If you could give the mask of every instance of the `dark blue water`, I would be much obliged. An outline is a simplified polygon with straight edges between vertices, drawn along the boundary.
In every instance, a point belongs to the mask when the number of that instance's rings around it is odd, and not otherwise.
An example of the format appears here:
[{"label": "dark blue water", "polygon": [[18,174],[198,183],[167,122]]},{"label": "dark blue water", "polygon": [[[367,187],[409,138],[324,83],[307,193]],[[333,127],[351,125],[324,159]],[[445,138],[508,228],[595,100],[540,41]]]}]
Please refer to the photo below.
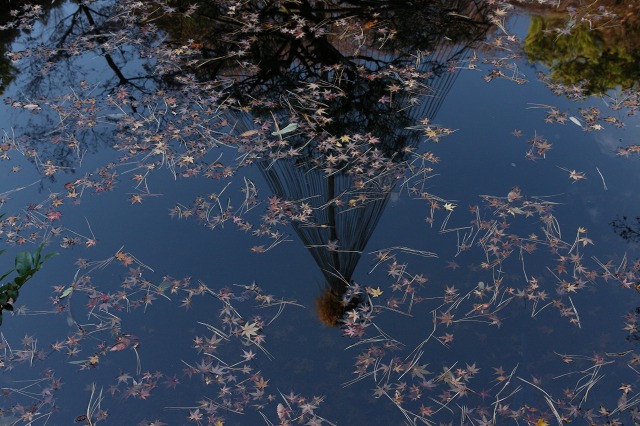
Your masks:
[{"label": "dark blue water", "polygon": [[[417,93],[418,108],[398,92],[394,109],[377,100],[394,93],[386,87],[410,79],[398,67],[376,86],[346,68],[343,81],[325,68],[336,63],[325,45],[309,44],[317,62],[305,69],[299,57],[286,64],[292,76],[262,75],[254,83],[249,62],[266,63],[268,56],[249,57],[245,68],[200,66],[200,81],[213,77],[240,99],[272,100],[273,106],[222,109],[195,133],[190,126],[207,114],[205,106],[221,100],[205,99],[200,106],[181,85],[181,73],[153,74],[165,60],[184,64],[184,44],[210,43],[209,55],[224,55],[209,34],[190,33],[187,19],[176,27],[159,19],[158,39],[133,27],[117,35],[85,29],[87,13],[72,2],[48,12],[49,21],[11,40],[13,52],[51,42],[65,27],[99,42],[123,43],[117,49],[95,47],[57,61],[45,78],[36,73],[43,62],[27,58],[16,64],[20,72],[5,89],[4,98],[22,102],[22,108],[4,104],[1,116],[9,158],[0,162],[1,212],[20,217],[23,229],[4,221],[2,264],[8,269],[17,250],[33,249],[44,236],[51,240],[44,252],[60,251],[20,292],[21,316],[4,313],[2,354],[3,421],[8,424],[85,424],[84,416],[106,424],[256,424],[301,423],[312,424],[418,424],[443,423],[481,424],[495,416],[498,424],[557,422],[550,404],[561,417],[632,420],[637,376],[636,345],[626,339],[638,293],[620,284],[638,257],[637,242],[622,240],[611,227],[612,220],[638,215],[640,162],[616,155],[616,150],[637,141],[639,118],[608,110],[601,96],[577,103],[552,93],[536,76],[545,66],[510,57],[525,85],[503,78],[484,80],[494,65],[472,60],[509,55],[466,40],[450,47],[437,41],[417,80],[436,89]],[[192,164],[120,149],[135,133],[140,119],[141,141],[180,123],[172,141],[179,150],[215,134],[226,145],[225,132],[239,137],[238,145],[211,147],[194,162],[219,173],[232,166],[234,176],[181,176]],[[381,64],[402,66],[402,47],[411,52],[420,42],[351,56],[352,40],[328,38],[350,60],[375,73]],[[585,124],[579,110],[595,106],[626,122],[622,129],[610,125],[588,132],[568,118],[565,125],[545,122],[548,106],[552,106]],[[328,291],[336,301],[357,284],[362,292],[352,300],[338,327],[320,322],[316,299]],[[332,123],[311,127],[312,112],[295,103],[323,78],[334,82],[313,100],[334,113]],[[332,173],[313,161],[327,155],[321,151],[352,156]],[[414,128],[426,117],[433,129],[451,129],[435,144]],[[553,147],[532,161],[526,157],[533,137],[544,137]],[[509,32],[525,38],[530,17],[522,13],[508,20]],[[285,141],[299,153],[273,161],[274,142]],[[166,58],[144,57],[138,51],[167,43]],[[367,10],[361,17],[365,28],[386,20]],[[496,28],[473,35],[483,41],[501,36]],[[292,219],[305,202],[313,211],[304,220]],[[329,97],[342,87],[351,90],[349,101]],[[236,169],[247,151],[263,156]],[[99,9],[108,3],[92,3],[92,17],[102,23]],[[139,102],[113,107],[118,95]],[[438,163],[421,162],[427,151],[440,158]],[[400,8],[398,28],[412,22]],[[346,336],[364,325],[366,333],[358,339]],[[500,263],[492,263],[501,250],[511,251]],[[78,123],[95,112],[97,124]],[[61,169],[47,177],[47,161]],[[11,232],[34,237],[23,244]],[[73,134],[79,145],[62,149]],[[269,213],[284,222],[268,226]],[[370,132],[380,143],[358,139]],[[277,134],[293,121],[299,128]],[[132,118],[127,127],[117,126],[127,115]],[[115,70],[132,79],[124,84]],[[584,279],[583,288],[566,287]],[[64,105],[60,115],[50,105]],[[497,226],[504,234],[487,234]],[[632,405],[619,404],[622,394]],[[75,290],[59,298],[73,283]],[[34,112],[23,106],[42,105]]]}]

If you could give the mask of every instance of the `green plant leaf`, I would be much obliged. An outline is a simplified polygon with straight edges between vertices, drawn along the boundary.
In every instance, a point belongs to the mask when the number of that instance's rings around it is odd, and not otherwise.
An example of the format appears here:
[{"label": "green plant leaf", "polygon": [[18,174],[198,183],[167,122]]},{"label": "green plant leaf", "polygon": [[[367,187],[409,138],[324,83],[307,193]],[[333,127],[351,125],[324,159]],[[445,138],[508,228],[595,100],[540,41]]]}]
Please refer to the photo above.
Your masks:
[{"label": "green plant leaf", "polygon": [[46,254],[43,259],[42,262],[43,263],[47,260],[53,257],[58,255],[60,253],[56,252],[53,252]]},{"label": "green plant leaf", "polygon": [[13,272],[16,270],[14,269],[12,269],[10,270],[1,276],[0,277],[0,281],[4,280],[5,278]]},{"label": "green plant leaf", "polygon": [[286,126],[286,127],[275,132],[272,132],[272,135],[275,136],[281,135],[292,132],[296,130],[298,126],[296,123],[291,123]]},{"label": "green plant leaf", "polygon": [[41,243],[33,254],[33,262],[32,266],[35,268],[37,268],[40,262],[40,259],[41,251],[44,245],[44,243]]},{"label": "green plant leaf", "polygon": [[59,299],[62,299],[66,297],[72,293],[74,289],[72,286],[69,286],[69,287],[65,289],[59,297]]},{"label": "green plant leaf", "polygon": [[20,252],[16,255],[15,262],[15,268],[18,273],[22,276],[26,275],[33,269],[34,265],[33,261],[33,257],[31,253],[24,251]]}]

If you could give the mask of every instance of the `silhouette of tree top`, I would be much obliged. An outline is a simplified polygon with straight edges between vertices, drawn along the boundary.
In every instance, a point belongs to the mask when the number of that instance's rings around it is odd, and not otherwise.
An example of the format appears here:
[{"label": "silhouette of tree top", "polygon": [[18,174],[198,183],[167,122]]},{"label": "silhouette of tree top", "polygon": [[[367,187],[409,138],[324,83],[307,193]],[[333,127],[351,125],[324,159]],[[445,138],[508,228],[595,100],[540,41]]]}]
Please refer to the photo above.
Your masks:
[{"label": "silhouette of tree top", "polygon": [[[360,257],[384,210],[391,190],[407,169],[406,160],[416,147],[422,135],[406,129],[421,119],[433,119],[457,75],[451,64],[463,58],[468,48],[488,31],[486,9],[476,2],[441,3],[421,2],[425,7],[412,14],[412,8],[385,3],[338,2],[316,8],[309,2],[300,2],[295,5],[252,7],[250,1],[238,12],[239,22],[228,22],[217,9],[204,7],[194,12],[195,22],[214,21],[213,26],[196,25],[190,20],[160,20],[158,24],[171,34],[176,45],[190,44],[201,50],[202,57],[193,61],[197,77],[202,81],[230,79],[229,90],[246,108],[226,110],[225,116],[238,134],[252,137],[243,152],[249,152],[262,172],[275,196],[273,209],[288,208],[289,203],[306,204],[309,211],[304,220],[292,222],[292,226],[311,254],[325,277],[326,287],[317,303],[319,313],[325,322],[336,325],[342,314],[357,305],[359,298],[345,295]],[[186,14],[192,2],[179,5]],[[270,137],[265,125],[276,130]],[[295,130],[281,131],[287,123]]]}]

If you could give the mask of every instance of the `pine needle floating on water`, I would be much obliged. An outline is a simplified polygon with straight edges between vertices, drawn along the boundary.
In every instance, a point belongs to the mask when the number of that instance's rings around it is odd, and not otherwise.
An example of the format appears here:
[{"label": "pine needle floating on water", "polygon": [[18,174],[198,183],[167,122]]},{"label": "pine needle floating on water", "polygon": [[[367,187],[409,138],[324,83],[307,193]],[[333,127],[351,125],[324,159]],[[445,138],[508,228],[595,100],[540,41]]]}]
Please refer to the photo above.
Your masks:
[{"label": "pine needle floating on water", "polygon": [[608,189],[604,178],[601,172],[597,166],[596,169],[601,178],[603,185],[605,191],[609,190]]}]

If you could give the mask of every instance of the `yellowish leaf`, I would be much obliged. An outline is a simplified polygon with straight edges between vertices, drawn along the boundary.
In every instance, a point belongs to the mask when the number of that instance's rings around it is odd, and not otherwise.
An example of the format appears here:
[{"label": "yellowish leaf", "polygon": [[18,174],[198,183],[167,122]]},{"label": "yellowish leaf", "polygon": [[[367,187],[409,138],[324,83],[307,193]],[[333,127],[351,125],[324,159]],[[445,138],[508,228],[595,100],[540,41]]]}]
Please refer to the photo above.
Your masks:
[{"label": "yellowish leaf", "polygon": [[240,134],[240,137],[247,137],[252,136],[258,133],[258,131],[254,129],[255,130],[249,130],[244,132]]},{"label": "yellowish leaf", "polygon": [[258,334],[259,329],[258,328],[255,323],[248,323],[248,322],[243,326],[241,327],[242,331],[241,335],[245,336],[250,339],[252,337]]},{"label": "yellowish leaf", "polygon": [[368,288],[367,291],[372,297],[378,297],[382,295],[383,293],[383,291],[379,287],[375,288]]}]

